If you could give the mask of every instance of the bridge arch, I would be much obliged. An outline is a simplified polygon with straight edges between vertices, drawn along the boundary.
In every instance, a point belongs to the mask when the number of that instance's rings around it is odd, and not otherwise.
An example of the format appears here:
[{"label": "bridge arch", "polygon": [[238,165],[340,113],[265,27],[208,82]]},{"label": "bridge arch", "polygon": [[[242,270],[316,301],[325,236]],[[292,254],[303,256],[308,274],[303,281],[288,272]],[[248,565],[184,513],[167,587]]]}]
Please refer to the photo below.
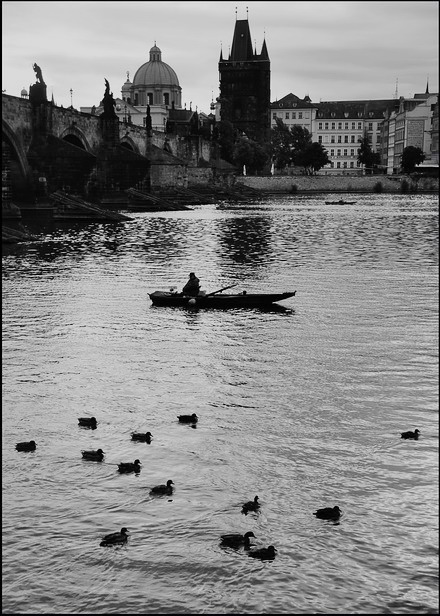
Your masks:
[{"label": "bridge arch", "polygon": [[2,163],[2,169],[5,163],[8,173],[12,198],[20,200],[25,198],[33,191],[33,174],[26,155],[23,145],[14,132],[4,119],[2,119],[2,155],[5,159]]},{"label": "bridge arch", "polygon": [[90,145],[88,140],[82,131],[75,126],[71,125],[60,133],[59,138],[64,140],[72,144],[85,150],[89,153],[92,153],[92,149]]},{"label": "bridge arch", "polygon": [[29,180],[32,178],[32,171],[29,164],[28,165],[27,157],[22,145],[14,132],[10,127],[5,120],[2,119],[2,142],[4,141],[9,147],[12,158],[16,161],[23,177]]},{"label": "bridge arch", "polygon": [[127,136],[123,136],[120,141],[120,145],[138,154],[140,154],[141,153],[138,146],[133,139]]}]

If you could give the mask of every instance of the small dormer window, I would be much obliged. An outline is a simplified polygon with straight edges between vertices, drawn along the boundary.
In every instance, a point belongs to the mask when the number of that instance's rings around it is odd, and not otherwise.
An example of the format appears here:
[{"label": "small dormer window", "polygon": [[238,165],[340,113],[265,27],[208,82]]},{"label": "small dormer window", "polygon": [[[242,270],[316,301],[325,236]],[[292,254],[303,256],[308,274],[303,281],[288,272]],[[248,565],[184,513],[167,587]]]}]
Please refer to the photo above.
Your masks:
[{"label": "small dormer window", "polygon": [[348,112],[344,112],[344,117],[347,118],[348,118],[349,114]]}]

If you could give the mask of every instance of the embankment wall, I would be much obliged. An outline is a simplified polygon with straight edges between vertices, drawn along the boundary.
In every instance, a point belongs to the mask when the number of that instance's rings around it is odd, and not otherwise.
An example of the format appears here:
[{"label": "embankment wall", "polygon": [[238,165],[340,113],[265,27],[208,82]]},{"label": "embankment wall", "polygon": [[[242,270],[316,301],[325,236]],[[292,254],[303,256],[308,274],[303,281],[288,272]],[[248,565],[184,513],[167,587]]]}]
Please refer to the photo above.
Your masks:
[{"label": "embankment wall", "polygon": [[274,176],[237,176],[235,182],[264,192],[277,193],[308,192],[325,193],[323,192],[346,193],[358,192],[367,193],[376,192],[375,187],[380,181],[383,193],[401,193],[403,180],[407,181],[408,192],[420,192],[439,193],[439,178],[423,178],[415,179],[408,176],[310,176]]}]

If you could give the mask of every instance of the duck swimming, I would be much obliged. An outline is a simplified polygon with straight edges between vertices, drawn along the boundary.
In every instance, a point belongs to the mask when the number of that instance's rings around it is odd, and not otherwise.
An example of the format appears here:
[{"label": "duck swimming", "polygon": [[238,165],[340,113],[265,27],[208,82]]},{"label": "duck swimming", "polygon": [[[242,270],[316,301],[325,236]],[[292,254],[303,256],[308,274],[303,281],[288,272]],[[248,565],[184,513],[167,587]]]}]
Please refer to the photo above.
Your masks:
[{"label": "duck swimming", "polygon": [[340,518],[341,512],[340,508],[337,506],[332,507],[334,508],[330,508],[330,507],[318,509],[313,515],[320,519],[331,520],[337,520]]},{"label": "duck swimming", "polygon": [[414,429],[416,430],[414,432],[410,431],[408,431],[401,433],[401,438],[406,439],[412,439],[417,440],[420,432],[418,429]]},{"label": "duck swimming", "polygon": [[104,458],[104,453],[102,449],[95,450],[83,451],[82,450],[82,455],[83,459],[95,461],[102,461]]},{"label": "duck swimming", "polygon": [[95,417],[91,417],[89,418],[78,418],[78,420],[79,426],[86,427],[94,429],[97,427],[97,421]]},{"label": "duck swimming", "polygon": [[120,532],[111,533],[103,537],[100,546],[106,546],[124,543],[126,542],[128,538],[127,533],[128,535],[128,528],[122,527]]},{"label": "duck swimming", "polygon": [[197,423],[198,421],[198,416],[194,413],[191,415],[181,415],[177,416],[180,423]]},{"label": "duck swimming", "polygon": [[15,447],[17,451],[35,451],[36,447],[36,442],[32,440],[28,442],[23,442],[17,443]]},{"label": "duck swimming", "polygon": [[119,473],[130,473],[132,472],[139,473],[141,469],[140,462],[137,458],[132,464],[131,462],[125,463],[119,463],[118,465],[118,469]]},{"label": "duck swimming", "polygon": [[166,485],[164,484],[155,486],[150,490],[150,494],[161,495],[159,494],[164,494],[171,495],[173,491],[173,487],[172,486],[173,482],[172,480],[168,480]]},{"label": "duck swimming", "polygon": [[250,538],[255,536],[252,531],[247,531],[244,535],[236,533],[234,534],[226,534],[221,536],[221,545],[224,546],[236,548],[242,547],[249,548],[251,544],[250,543]]},{"label": "duck swimming", "polygon": [[255,496],[253,501],[249,501],[243,504],[242,507],[242,513],[246,515],[250,511],[256,511],[260,508],[260,504],[258,501],[259,496]]},{"label": "duck swimming", "polygon": [[151,443],[151,440],[152,436],[151,432],[147,432],[145,433],[132,433],[131,438],[132,440],[141,442],[145,442],[149,444]]},{"label": "duck swimming", "polygon": [[277,551],[273,545],[271,545],[266,548],[256,549],[258,550],[253,550],[248,552],[248,556],[253,558],[257,558],[263,560],[272,560],[275,558],[275,554]]}]

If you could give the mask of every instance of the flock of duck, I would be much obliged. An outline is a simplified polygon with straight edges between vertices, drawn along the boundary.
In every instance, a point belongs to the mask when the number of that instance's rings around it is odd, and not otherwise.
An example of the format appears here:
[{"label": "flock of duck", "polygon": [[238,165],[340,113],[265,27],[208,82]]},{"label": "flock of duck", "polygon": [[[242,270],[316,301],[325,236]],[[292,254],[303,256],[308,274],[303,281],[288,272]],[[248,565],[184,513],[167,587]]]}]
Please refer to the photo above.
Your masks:
[{"label": "flock of duck", "polygon": [[[273,560],[277,551],[272,544],[266,548],[252,549],[251,538],[255,538],[253,531],[249,531],[244,534],[234,533],[221,535],[219,545],[236,549],[245,548],[249,557],[265,560]],[[120,531],[105,535],[100,542],[100,546],[109,546],[122,544],[128,541],[129,530],[123,526]],[[338,521],[342,513],[338,506],[320,508],[312,514],[318,518],[324,520]],[[118,463],[118,473],[139,473],[141,469],[141,460],[137,459],[133,462]],[[167,483],[155,486],[150,489],[150,495],[172,495],[174,483],[170,478]],[[103,462],[105,453],[100,447],[96,450],[82,450],[82,458],[91,461]],[[253,500],[245,502],[240,511],[245,515],[251,512],[257,513],[260,508],[259,498],[257,494]],[[134,441],[150,443],[153,435],[149,432],[143,433],[133,432],[130,437]],[[36,451],[36,441],[32,440],[28,442],[21,442],[16,444],[16,451]],[[95,417],[78,418],[78,426],[96,429],[97,421]],[[198,423],[198,416],[194,413],[190,415],[181,415],[177,416],[180,423],[194,424]],[[421,431],[417,429],[412,431],[401,432],[401,438],[417,440]]]}]

